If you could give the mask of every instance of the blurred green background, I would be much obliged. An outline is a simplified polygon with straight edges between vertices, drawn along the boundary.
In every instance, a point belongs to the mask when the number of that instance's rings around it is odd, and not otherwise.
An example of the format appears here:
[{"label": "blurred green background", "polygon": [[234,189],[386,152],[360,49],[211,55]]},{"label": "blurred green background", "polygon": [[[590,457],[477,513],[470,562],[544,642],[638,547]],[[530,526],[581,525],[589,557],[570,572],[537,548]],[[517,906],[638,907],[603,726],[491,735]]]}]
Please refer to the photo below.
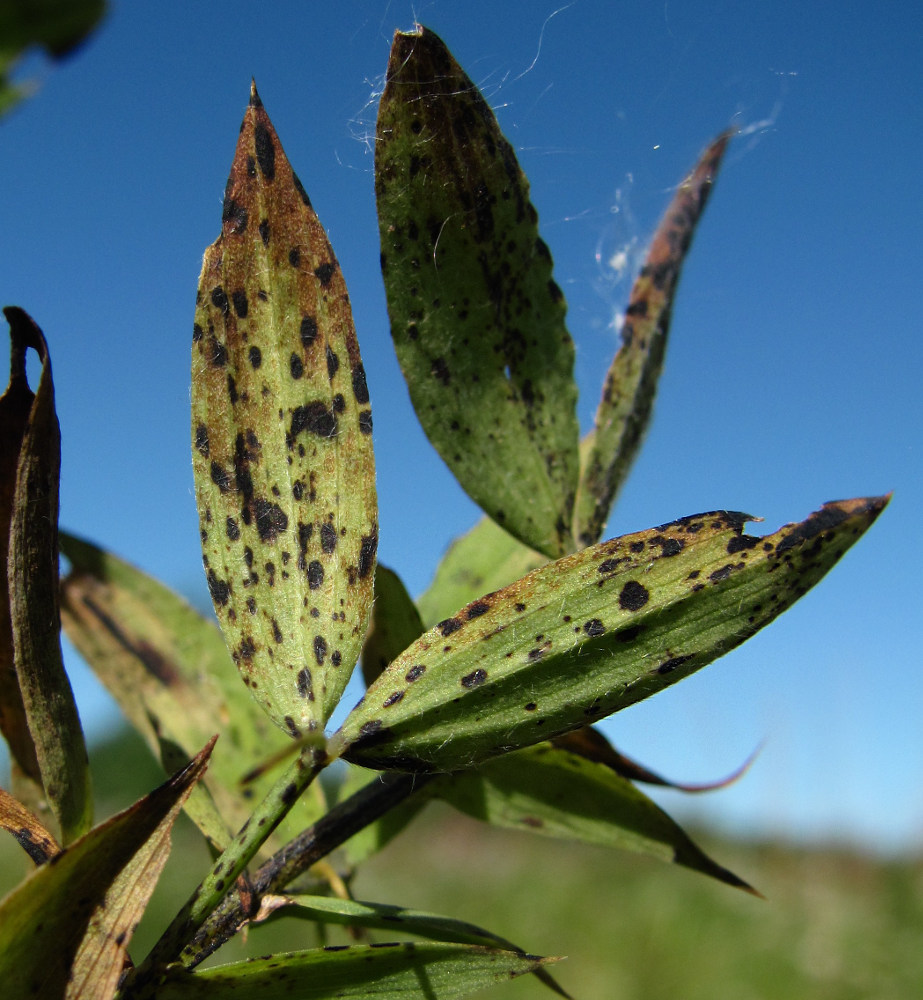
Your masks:
[{"label": "blurred green background", "polygon": [[[877,860],[845,849],[717,838],[700,829],[690,831],[710,855],[753,884],[766,898],[761,900],[690,872],[633,855],[489,828],[440,805],[430,805],[406,832],[361,868],[351,887],[356,898],[427,909],[479,924],[533,953],[568,957],[551,971],[577,1000],[774,1000],[908,1000],[923,995],[923,854]],[[125,731],[91,751],[100,820],[151,789],[163,776],[135,735]],[[207,868],[209,859],[196,829],[182,816],[174,835],[174,847],[150,910],[136,933],[131,952],[141,958]],[[213,965],[248,955],[350,941],[337,927],[322,941],[308,922],[290,918],[252,929],[245,944],[237,939],[211,959]],[[10,836],[0,836],[0,894],[14,886],[27,870],[26,856]],[[530,976],[484,993],[513,1000],[549,998],[553,995]],[[376,931],[371,940],[391,939]]]}]

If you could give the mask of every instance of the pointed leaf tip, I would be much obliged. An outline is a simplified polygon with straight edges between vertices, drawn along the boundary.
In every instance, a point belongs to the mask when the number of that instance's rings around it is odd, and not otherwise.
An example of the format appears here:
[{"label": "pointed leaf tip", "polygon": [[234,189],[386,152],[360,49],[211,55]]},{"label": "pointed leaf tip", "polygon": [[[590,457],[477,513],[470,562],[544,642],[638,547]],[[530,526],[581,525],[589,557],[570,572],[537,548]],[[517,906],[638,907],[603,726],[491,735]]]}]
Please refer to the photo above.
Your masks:
[{"label": "pointed leaf tip", "polygon": [[633,285],[621,330],[622,343],[607,373],[594,424],[581,449],[581,470],[575,512],[575,532],[581,545],[591,545],[600,539],[620,489],[641,446],[652,415],[659,377],[663,366],[672,313],[681,271],[733,131],[728,130],[716,138],[701,155],[694,169],[679,186],[654,235],[643,266]]},{"label": "pointed leaf tip", "polygon": [[370,399],[344,278],[327,237],[253,86],[225,194],[221,236],[205,253],[193,333],[192,424],[194,470],[205,570],[216,612],[232,655],[247,686],[280,728],[294,737],[322,729],[341,694],[360,651],[371,606],[378,535]]},{"label": "pointed leaf tip", "polygon": [[363,766],[412,771],[453,771],[592,723],[668,687],[748,639],[806,593],[869,527],[888,501],[885,496],[828,503],[805,520],[764,536],[744,535],[741,516],[720,511],[696,515],[594,546],[533,571],[512,585],[476,600],[422,635],[383,671],[331,741],[331,752]]}]

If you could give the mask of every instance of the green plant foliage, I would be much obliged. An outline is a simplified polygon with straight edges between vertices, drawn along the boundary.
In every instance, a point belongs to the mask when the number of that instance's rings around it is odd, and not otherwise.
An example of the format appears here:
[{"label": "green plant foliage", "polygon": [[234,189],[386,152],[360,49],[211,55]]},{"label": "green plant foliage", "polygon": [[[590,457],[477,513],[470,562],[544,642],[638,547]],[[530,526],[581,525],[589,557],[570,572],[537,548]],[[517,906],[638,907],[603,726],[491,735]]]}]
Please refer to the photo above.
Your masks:
[{"label": "green plant foliage", "polygon": [[573,549],[571,525],[578,470],[578,436],[572,342],[566,328],[564,297],[552,277],[551,255],[539,235],[526,180],[487,103],[438,37],[423,27],[414,33],[396,33],[378,116],[376,154],[376,186],[384,277],[394,345],[418,416],[431,441],[470,496],[515,537],[553,558]]},{"label": "green plant foliage", "polygon": [[[92,804],[89,768],[81,724],[62,659],[59,635],[56,626],[58,619],[58,496],[60,465],[60,433],[55,408],[50,356],[43,333],[28,315],[16,307],[4,310],[11,329],[11,380],[0,401],[0,475],[4,484],[0,493],[0,553],[6,573],[0,573],[0,687],[4,694],[0,725],[14,751],[19,769],[40,787],[61,828],[63,841],[69,844],[92,826]],[[31,348],[37,352],[43,365],[36,393],[29,388],[26,373],[26,352]]]},{"label": "green plant foliage", "polygon": [[378,1000],[403,1000],[414,995],[432,1000],[451,1000],[539,968],[547,959],[470,945],[405,943],[380,946],[361,946],[278,955],[194,973],[171,970],[157,992],[158,1000],[206,1000],[229,997],[258,997],[262,1000],[333,1000],[337,998],[374,998]]},{"label": "green plant foliage", "polygon": [[375,585],[375,604],[369,629],[362,655],[362,668],[363,678],[367,686],[372,683],[385,667],[424,631],[424,626],[419,612],[399,577],[391,570],[379,564],[376,570]]},{"label": "green plant foliage", "polygon": [[594,722],[680,680],[753,635],[813,586],[877,517],[888,498],[870,498],[828,504],[805,520],[763,537],[742,534],[748,515],[723,511],[697,515],[597,545],[540,568],[509,587],[474,601],[423,635],[382,673],[331,741],[331,752],[368,767],[453,771]]},{"label": "green plant foliage", "polygon": [[63,997],[68,986],[68,998],[108,998],[114,994],[132,931],[150,895],[169,850],[169,833],[183,800],[206,767],[210,744],[182,771],[127,810],[84,835],[50,863],[42,866],[0,903],[0,976],[5,997]]},{"label": "green plant foliage", "polygon": [[452,615],[459,608],[483,594],[503,588],[548,562],[546,557],[524,545],[489,518],[482,518],[473,528],[453,542],[438,566],[433,581],[417,602],[424,621],[430,626]]},{"label": "green plant foliage", "polygon": [[[205,777],[194,789],[183,807],[214,846],[221,851],[252,812],[253,804],[268,791],[274,780],[271,775],[260,775],[243,790],[239,782],[249,763],[290,744],[241,685],[218,627],[168,588],[117,557],[89,543],[62,532],[59,543],[72,568],[61,584],[62,621],[66,634],[116,700],[128,720],[141,733],[167,774],[176,769],[215,733],[221,735]],[[280,834],[288,839],[315,819],[323,803],[316,797],[302,798],[280,825]]]},{"label": "green plant foliage", "polygon": [[753,891],[747,883],[709,858],[671,818],[628,780],[606,766],[546,743],[491,760],[479,767],[440,779],[432,788],[433,793],[470,816],[496,826],[530,830],[538,834],[648,854],[695,870],[736,887]]},{"label": "green plant foliage", "polygon": [[241,131],[224,201],[222,235],[206,252],[197,299],[192,371],[193,455],[205,567],[212,598],[231,653],[246,684],[277,725],[293,736],[321,731],[358,660],[371,607],[378,534],[369,395],[341,270],[301,183],[293,172],[254,87]]},{"label": "green plant foliage", "polygon": [[596,543],[601,536],[617,494],[640,447],[652,413],[655,392],[664,359],[674,297],[683,262],[710,193],[730,137],[728,131],[717,138],[703,154],[693,172],[681,183],[655,234],[639,276],[633,286],[621,332],[622,344],[607,374],[593,429],[583,443],[581,473],[577,504],[575,533],[581,546]]},{"label": "green plant foliage", "polygon": [[[649,423],[680,272],[730,135],[715,140],[671,201],[631,294],[621,344],[607,376],[594,427],[578,446],[574,349],[525,177],[487,104],[439,38],[424,28],[395,36],[378,118],[376,178],[383,270],[394,344],[417,413],[433,445],[488,516],[452,545],[417,605],[395,572],[376,563],[379,532],[369,395],[344,279],[329,243],[253,86],[225,192],[221,236],[204,254],[191,350],[193,462],[205,572],[221,630],[161,584],[106,551],[57,529],[59,442],[47,345],[24,312],[11,308],[11,384],[0,400],[0,581],[0,729],[13,751],[13,793],[0,792],[0,822],[39,867],[0,904],[0,980],[4,997],[63,997],[74,1000],[192,1000],[196,998],[454,998],[528,972],[565,997],[541,959],[479,926],[428,912],[350,899],[356,868],[403,832],[433,798],[495,826],[655,856],[752,892],[748,884],[710,857],[634,783],[670,783],[619,754],[591,724],[671,685],[748,639],[817,583],[876,519],[888,497],[837,501],[764,537],[743,533],[748,515],[716,510],[596,544]],[[168,773],[204,748],[183,771],[119,816],[90,831],[87,755],[60,654],[58,618]],[[212,849],[211,863],[146,956],[132,965],[125,949],[167,857],[173,822],[184,807]],[[383,929],[430,940],[301,950],[200,970],[199,965],[249,924],[280,923],[294,917],[314,924],[322,940],[335,923],[363,938]],[[366,694],[329,740],[323,731],[361,654]],[[42,375],[34,395],[26,382],[25,353],[31,347],[42,359]],[[46,799],[60,822],[62,844],[45,826]],[[58,549],[71,564],[59,589]]]}]

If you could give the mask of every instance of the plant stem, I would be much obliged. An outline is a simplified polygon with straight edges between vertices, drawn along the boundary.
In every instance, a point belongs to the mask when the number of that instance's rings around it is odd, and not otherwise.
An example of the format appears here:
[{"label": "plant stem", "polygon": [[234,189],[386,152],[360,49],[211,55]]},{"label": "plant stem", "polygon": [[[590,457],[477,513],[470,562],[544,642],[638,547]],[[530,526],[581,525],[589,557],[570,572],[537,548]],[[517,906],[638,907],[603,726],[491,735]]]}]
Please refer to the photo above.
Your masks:
[{"label": "plant stem", "polygon": [[[382,775],[336,806],[328,813],[282,848],[259,868],[250,882],[256,906],[262,894],[280,891],[304,871],[429,782],[432,775],[392,774]],[[180,960],[189,968],[195,967],[234,935],[251,914],[238,895],[228,895],[181,953]]]},{"label": "plant stem", "polygon": [[330,761],[325,749],[312,745],[305,747],[269,792],[219,858],[145,959],[129,976],[121,994],[124,999],[140,1000],[153,994],[159,974],[166,965],[175,962],[184,948],[234,885],[236,880],[265,841],[317,775]]}]

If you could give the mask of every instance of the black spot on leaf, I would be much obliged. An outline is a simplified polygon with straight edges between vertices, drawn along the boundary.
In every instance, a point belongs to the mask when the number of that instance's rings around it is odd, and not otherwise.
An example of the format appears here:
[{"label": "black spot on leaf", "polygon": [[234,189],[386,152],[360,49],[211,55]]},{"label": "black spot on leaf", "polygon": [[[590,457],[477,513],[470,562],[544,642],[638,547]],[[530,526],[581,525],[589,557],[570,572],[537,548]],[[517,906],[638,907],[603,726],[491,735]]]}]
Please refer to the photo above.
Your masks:
[{"label": "black spot on leaf", "polygon": [[636,581],[628,581],[623,587],[619,596],[619,604],[622,609],[628,611],[636,611],[643,607],[649,600],[649,592],[643,585]]},{"label": "black spot on leaf", "polygon": [[310,316],[304,316],[301,321],[300,328],[300,338],[303,346],[308,347],[316,340],[318,333],[318,329],[316,319]]},{"label": "black spot on leaf", "polygon": [[198,424],[196,428],[195,437],[195,447],[203,457],[208,458],[210,453],[208,433],[207,427],[203,424]]},{"label": "black spot on leaf", "polygon": [[257,499],[255,503],[256,525],[260,539],[264,542],[274,542],[279,533],[286,531],[288,527],[288,519],[287,515],[278,504],[272,503],[264,499]]},{"label": "black spot on leaf", "polygon": [[333,552],[337,544],[337,535],[336,528],[331,524],[326,522],[321,525],[320,532],[321,548],[324,553],[329,554]]},{"label": "black spot on leaf", "polygon": [[370,399],[367,384],[366,376],[363,365],[359,362],[352,370],[352,385],[355,398],[360,405],[364,405],[368,403]]},{"label": "black spot on leaf", "polygon": [[333,263],[327,262],[316,268],[314,272],[323,288],[329,284],[336,269]]},{"label": "black spot on leaf", "polygon": [[470,689],[481,685],[487,680],[488,676],[485,670],[480,668],[461,678],[461,683],[463,687]]},{"label": "black spot on leaf", "polygon": [[273,181],[275,174],[275,147],[270,133],[266,126],[261,123],[257,123],[254,132],[256,157],[264,177],[268,181]]},{"label": "black spot on leaf", "polygon": [[292,440],[297,439],[298,434],[305,430],[321,438],[331,438],[336,436],[338,432],[338,422],[335,414],[319,401],[315,401],[303,406],[298,407],[293,411],[290,433]]},{"label": "black spot on leaf", "polygon": [[324,569],[322,565],[319,561],[313,560],[308,564],[307,571],[307,575],[309,587],[312,590],[318,589],[323,583],[324,579]]}]

